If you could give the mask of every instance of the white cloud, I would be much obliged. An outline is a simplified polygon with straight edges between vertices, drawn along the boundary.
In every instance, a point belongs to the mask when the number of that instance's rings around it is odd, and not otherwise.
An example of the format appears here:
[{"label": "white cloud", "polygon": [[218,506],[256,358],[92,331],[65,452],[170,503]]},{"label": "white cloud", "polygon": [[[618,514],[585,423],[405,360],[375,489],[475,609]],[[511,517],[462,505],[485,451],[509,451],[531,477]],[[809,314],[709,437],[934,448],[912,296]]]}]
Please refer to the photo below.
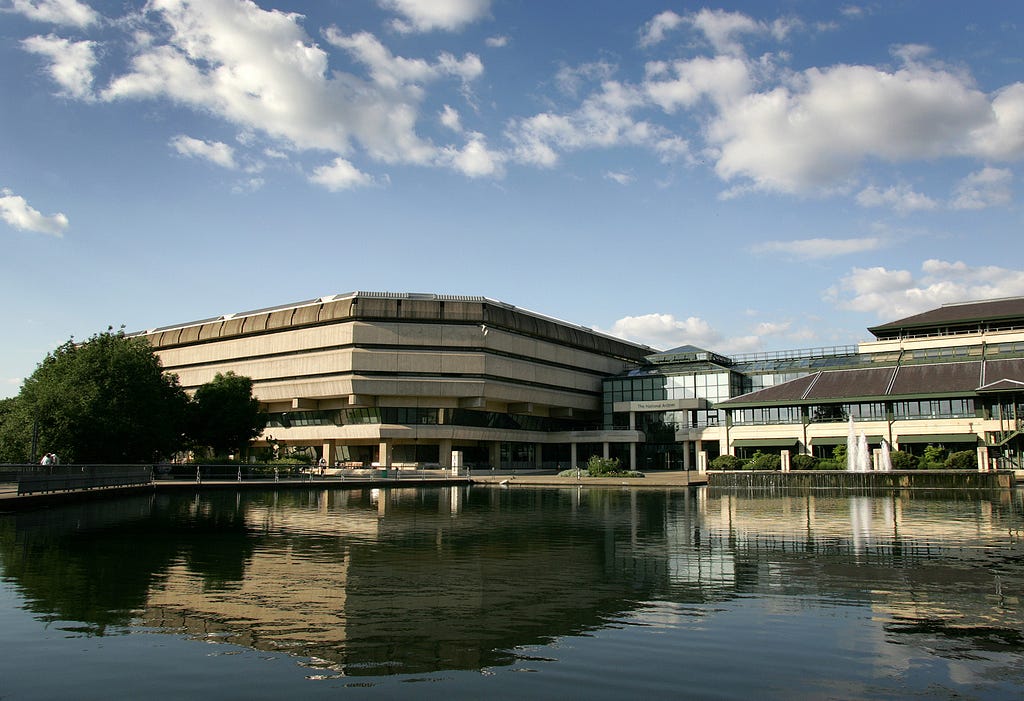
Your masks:
[{"label": "white cloud", "polygon": [[905,270],[889,270],[883,267],[855,268],[827,293],[826,298],[842,309],[871,313],[882,319],[898,319],[928,310],[946,303],[1024,295],[1024,271],[994,266],[970,266],[962,262],[952,262],[930,259],[922,263],[920,276]]},{"label": "white cloud", "polygon": [[1012,200],[1011,182],[1014,176],[1010,170],[988,167],[964,177],[957,185],[951,205],[953,209],[982,209],[995,206],[1002,206],[1010,204]]},{"label": "white cloud", "polygon": [[354,165],[342,158],[337,158],[329,165],[318,167],[309,178],[310,182],[320,185],[333,192],[351,189],[372,184],[373,180],[370,176],[358,170]]},{"label": "white cloud", "polygon": [[655,16],[644,28],[640,41],[641,46],[650,46],[659,43],[664,40],[666,33],[676,28],[685,22],[684,18],[672,11],[665,11]]},{"label": "white cloud", "polygon": [[607,171],[604,175],[605,179],[611,180],[621,185],[627,185],[633,182],[634,178],[631,174],[621,172]]},{"label": "white cloud", "polygon": [[51,77],[61,88],[61,94],[77,99],[92,100],[93,70],[96,66],[95,43],[90,41],[73,41],[52,35],[44,36],[33,36],[22,41],[23,48],[28,52],[46,57],[50,60],[48,71]]},{"label": "white cloud", "polygon": [[11,7],[14,11],[27,17],[31,20],[81,28],[87,27],[99,21],[99,15],[88,5],[77,0],[11,0]]},{"label": "white cloud", "polygon": [[399,32],[406,33],[439,30],[455,31],[488,15],[490,8],[490,0],[378,0],[378,4],[385,9],[393,11],[403,16],[403,20],[395,20],[391,25]]},{"label": "white cloud", "polygon": [[221,142],[215,142],[200,140],[184,135],[178,135],[171,139],[170,144],[178,153],[187,157],[198,158],[205,160],[225,168],[232,169],[236,168],[233,149],[228,145]]},{"label": "white cloud", "polygon": [[869,237],[865,238],[843,239],[816,238],[786,241],[768,241],[753,245],[750,249],[755,253],[779,253],[802,259],[822,259],[854,254],[878,249],[883,246],[883,242],[880,238]]},{"label": "white cloud", "polygon": [[451,146],[445,148],[439,161],[444,162],[463,174],[472,178],[498,176],[503,173],[504,155],[498,152],[490,150],[487,146],[485,137],[477,132],[469,132],[467,142],[461,149]]},{"label": "white cloud", "polygon": [[688,18],[696,29],[702,32],[715,50],[720,53],[738,55],[743,53],[743,48],[739,41],[739,37],[746,34],[756,34],[769,30],[766,26],[739,12],[729,12],[722,10],[712,10],[705,8]]},{"label": "white cloud", "polygon": [[461,133],[463,129],[460,116],[457,110],[446,104],[439,115],[439,121],[448,128],[457,133]]},{"label": "white cloud", "polygon": [[615,336],[664,350],[686,344],[690,344],[710,349],[713,344],[720,340],[721,336],[706,320],[692,316],[685,319],[678,319],[671,314],[661,314],[654,313],[638,316],[627,316],[615,322],[610,333]]},{"label": "white cloud", "polygon": [[244,131],[264,134],[274,140],[276,149],[328,151],[351,163],[353,147],[360,146],[368,157],[381,162],[429,165],[445,158],[443,151],[417,134],[418,111],[425,97],[425,84],[450,76],[465,83],[483,74],[483,63],[472,53],[459,58],[443,52],[433,61],[395,56],[374,36],[365,32],[347,35],[332,27],[323,32],[326,41],[346,51],[367,70],[368,78],[329,69],[327,53],[308,38],[300,24],[301,16],[278,11],[266,11],[251,3],[221,0],[192,3],[181,0],[153,0],[150,13],[162,22],[166,41],[140,42],[127,73],[115,77],[101,94],[102,99],[166,99],[222,119]]},{"label": "white cloud", "polygon": [[62,213],[45,216],[29,205],[23,197],[16,195],[9,189],[0,189],[0,218],[16,229],[61,237],[69,225],[68,218]]},{"label": "white cloud", "polygon": [[485,44],[489,47],[494,48],[502,48],[508,46],[510,40],[508,36],[500,35],[489,37],[485,40]]},{"label": "white cloud", "polygon": [[863,189],[856,197],[857,203],[864,207],[889,207],[900,213],[907,213],[913,211],[934,209],[939,205],[936,201],[921,193],[915,192],[907,185],[899,185],[880,190],[872,185]]},{"label": "white cloud", "polygon": [[713,58],[699,57],[694,59],[667,64],[659,62],[651,63],[646,66],[647,78],[644,83],[644,89],[650,100],[670,114],[681,108],[690,108],[706,97],[723,108],[746,95],[751,87],[751,79],[747,64],[741,59],[725,56],[718,56]]},{"label": "white cloud", "polygon": [[648,122],[635,120],[630,112],[643,103],[643,95],[634,87],[615,81],[605,81],[599,90],[586,98],[578,109],[568,114],[542,113],[529,118],[512,121],[506,134],[514,145],[514,155],[518,161],[546,167],[552,166],[558,162],[560,153],[589,148],[607,148],[623,145],[640,145],[655,149],[671,142],[669,133],[663,128]]},{"label": "white cloud", "polygon": [[719,148],[716,171],[723,180],[746,179],[761,190],[795,193],[833,188],[852,178],[867,159],[873,158],[893,162],[969,154],[971,132],[989,123],[993,113],[988,99],[959,75],[914,65],[892,73],[865,66],[844,66],[809,70],[792,78],[788,85],[775,87],[767,92],[749,94],[716,116],[709,127],[710,142]]}]

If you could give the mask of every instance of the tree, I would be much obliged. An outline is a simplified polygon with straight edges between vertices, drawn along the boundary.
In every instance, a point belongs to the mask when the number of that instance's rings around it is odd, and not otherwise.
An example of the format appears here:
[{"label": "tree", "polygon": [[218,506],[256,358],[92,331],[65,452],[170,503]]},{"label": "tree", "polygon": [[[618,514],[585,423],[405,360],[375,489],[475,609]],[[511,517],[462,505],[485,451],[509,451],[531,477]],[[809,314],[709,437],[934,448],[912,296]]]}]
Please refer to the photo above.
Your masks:
[{"label": "tree", "polygon": [[47,356],[24,383],[18,396],[0,412],[0,460],[23,462],[33,459],[33,432],[38,436],[38,450],[57,453],[62,462],[129,463],[148,462],[180,449],[187,398],[174,375],[165,375],[159,360],[145,339],[108,330],[81,344],[69,340]]},{"label": "tree", "polygon": [[218,373],[213,380],[199,387],[196,391],[189,408],[189,420],[188,435],[197,446],[207,446],[213,449],[214,455],[221,456],[241,449],[262,432],[266,422],[265,414],[260,410],[259,401],[252,396],[253,383],[251,378],[237,375],[230,371],[225,374]]}]

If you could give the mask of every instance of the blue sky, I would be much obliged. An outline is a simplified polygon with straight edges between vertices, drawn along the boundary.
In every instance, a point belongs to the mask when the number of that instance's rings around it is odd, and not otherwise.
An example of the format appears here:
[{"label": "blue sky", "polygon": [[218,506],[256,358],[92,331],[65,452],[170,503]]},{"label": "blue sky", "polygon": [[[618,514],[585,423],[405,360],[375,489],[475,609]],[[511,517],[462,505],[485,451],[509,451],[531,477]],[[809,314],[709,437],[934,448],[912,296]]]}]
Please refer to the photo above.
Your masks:
[{"label": "blue sky", "polygon": [[690,343],[727,353],[848,344],[869,338],[866,327],[955,301],[1024,295],[1018,174],[1024,154],[1024,2],[897,1],[850,4],[787,0],[714,4],[604,0],[323,0],[319,2],[214,0],[0,0],[0,287],[8,311],[0,357],[0,396],[12,396],[46,353],[71,336],[81,340],[112,325],[132,331],[357,290],[486,296],[663,349]]}]

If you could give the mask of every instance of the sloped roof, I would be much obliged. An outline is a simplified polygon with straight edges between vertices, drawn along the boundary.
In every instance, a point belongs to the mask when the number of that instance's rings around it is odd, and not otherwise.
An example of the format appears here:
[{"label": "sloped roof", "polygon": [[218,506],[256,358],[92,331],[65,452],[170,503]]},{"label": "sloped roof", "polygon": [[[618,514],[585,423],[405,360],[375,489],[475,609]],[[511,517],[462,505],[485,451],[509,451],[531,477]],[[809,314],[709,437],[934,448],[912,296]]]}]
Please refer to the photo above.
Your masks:
[{"label": "sloped roof", "polygon": [[[1024,359],[987,361],[987,369],[983,369],[983,360],[840,370],[826,370],[718,403],[719,407],[810,404],[825,401],[848,400],[879,400],[898,397],[927,397],[957,395],[964,396],[980,391],[998,391],[1024,387]],[[983,371],[992,382],[983,386]]]},{"label": "sloped roof", "polygon": [[868,330],[877,337],[881,334],[888,335],[899,330],[908,329],[920,330],[931,327],[947,327],[986,321],[1004,321],[1019,318],[1024,324],[1024,297],[1016,297],[942,305],[942,307],[869,328]]}]

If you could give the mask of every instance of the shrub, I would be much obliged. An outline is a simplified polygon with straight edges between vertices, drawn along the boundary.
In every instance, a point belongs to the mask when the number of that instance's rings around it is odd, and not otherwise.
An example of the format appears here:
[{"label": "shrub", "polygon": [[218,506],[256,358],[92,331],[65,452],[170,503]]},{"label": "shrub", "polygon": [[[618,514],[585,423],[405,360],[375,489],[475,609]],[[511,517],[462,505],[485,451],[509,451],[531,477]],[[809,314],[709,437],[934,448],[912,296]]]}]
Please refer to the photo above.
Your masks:
[{"label": "shrub", "polygon": [[812,455],[802,454],[798,454],[791,457],[791,470],[812,470],[816,469],[820,461]]},{"label": "shrub", "polygon": [[781,467],[781,455],[772,453],[763,453],[760,451],[756,451],[753,457],[748,464],[744,466],[744,469],[755,470],[779,470]]},{"label": "shrub", "polygon": [[930,467],[934,467],[937,464],[943,464],[948,456],[948,451],[943,445],[935,445],[929,444],[924,448],[923,459]]},{"label": "shrub", "polygon": [[951,453],[946,459],[944,466],[949,469],[971,469],[977,467],[977,456],[975,451],[967,450]]},{"label": "shrub", "polygon": [[819,459],[814,469],[819,470],[846,470],[847,466],[845,460],[840,463],[835,460]]},{"label": "shrub", "polygon": [[917,458],[904,451],[896,450],[890,452],[890,459],[893,470],[911,470],[917,468]]},{"label": "shrub", "polygon": [[725,471],[742,469],[743,461],[733,455],[720,455],[712,460],[710,463],[710,467],[715,470],[721,470]]},{"label": "shrub", "polygon": [[617,473],[619,470],[620,462],[617,458],[611,459],[605,458],[598,456],[593,456],[588,460],[587,469],[590,476],[599,477]]}]

